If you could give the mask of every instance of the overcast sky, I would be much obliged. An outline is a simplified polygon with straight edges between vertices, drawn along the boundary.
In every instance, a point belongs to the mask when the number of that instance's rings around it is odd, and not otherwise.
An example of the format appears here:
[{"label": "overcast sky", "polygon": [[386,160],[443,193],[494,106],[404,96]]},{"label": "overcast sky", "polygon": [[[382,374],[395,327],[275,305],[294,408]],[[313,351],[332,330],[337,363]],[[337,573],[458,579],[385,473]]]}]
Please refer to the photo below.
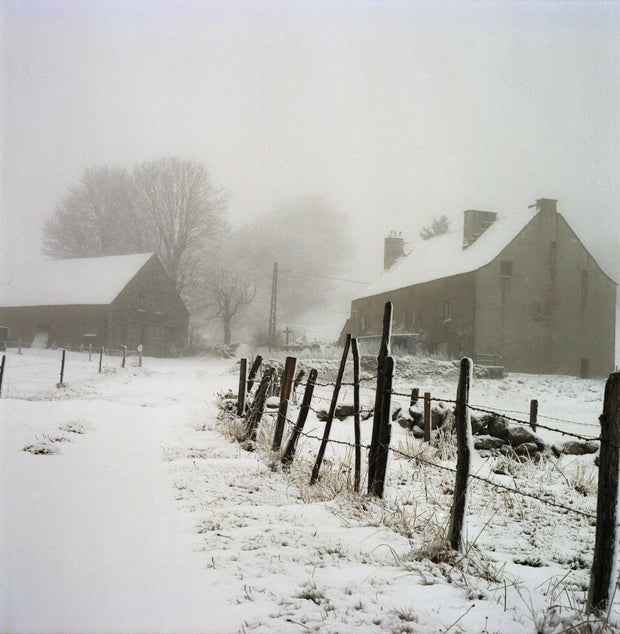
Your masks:
[{"label": "overcast sky", "polygon": [[619,243],[620,207],[620,2],[373,2],[334,0],[330,2],[229,2],[161,0],[86,1],[2,0],[2,250],[22,258],[40,252],[42,224],[62,195],[87,166],[134,163],[170,155],[201,161],[232,194],[230,213],[235,224],[269,210],[285,199],[302,194],[320,194],[349,216],[353,235],[370,254],[380,253],[383,235],[395,228],[410,237],[435,216],[460,214],[467,207],[513,213],[543,197],[558,198],[560,211],[616,280],[620,279]]}]

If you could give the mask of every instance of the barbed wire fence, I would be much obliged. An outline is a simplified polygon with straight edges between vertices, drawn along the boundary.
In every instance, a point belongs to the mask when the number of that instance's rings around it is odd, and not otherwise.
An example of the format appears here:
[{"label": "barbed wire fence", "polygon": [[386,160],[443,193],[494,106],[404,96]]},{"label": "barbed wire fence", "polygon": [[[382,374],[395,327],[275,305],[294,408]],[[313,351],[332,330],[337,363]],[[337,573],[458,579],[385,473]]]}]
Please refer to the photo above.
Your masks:
[{"label": "barbed wire fence", "polygon": [[[281,376],[271,367],[269,375],[280,388],[279,409],[268,412],[277,417],[275,428],[278,435],[272,444],[272,451],[280,451],[283,427],[286,422],[291,430],[285,449],[279,453],[283,467],[290,468],[299,438],[303,437],[320,443],[310,482],[314,484],[318,481],[323,458],[328,442],[355,451],[355,491],[359,491],[360,455],[362,449],[368,452],[367,495],[383,498],[386,480],[387,458],[390,453],[400,458],[451,474],[455,481],[447,539],[454,550],[463,550],[461,533],[465,516],[469,482],[476,481],[488,487],[535,500],[539,503],[585,519],[596,526],[594,554],[586,606],[588,612],[603,614],[609,605],[616,557],[618,476],[620,461],[620,372],[613,373],[607,381],[602,414],[599,419],[601,433],[597,436],[581,434],[538,422],[536,415],[525,420],[517,415],[527,416],[526,412],[495,409],[479,404],[469,404],[469,387],[474,365],[465,357],[461,362],[456,398],[431,397],[429,393],[424,394],[424,439],[429,441],[431,428],[430,402],[450,406],[454,410],[456,435],[456,466],[439,464],[421,452],[409,453],[391,442],[392,407],[391,400],[393,396],[418,400],[418,394],[401,392],[392,389],[393,361],[388,351],[391,331],[391,305],[388,301],[384,317],[382,344],[377,360],[377,374],[364,380],[376,380],[374,408],[362,408],[359,403],[359,391],[369,387],[362,387],[354,353],[354,382],[343,382],[343,371],[349,347],[356,348],[357,342],[348,335],[338,375],[334,382],[317,381],[314,368],[306,381],[296,381],[296,387],[305,387],[303,402],[296,421],[288,416],[289,400],[296,400],[295,391],[284,386],[292,385],[296,359],[289,356]],[[599,472],[596,514],[569,506],[552,497],[544,497],[471,472],[472,428],[470,417],[472,412],[499,418],[518,427],[538,428],[586,443],[599,443]],[[355,443],[329,438],[339,393],[343,387],[353,387],[356,428]],[[256,427],[266,410],[265,399],[249,398],[242,412],[245,422],[252,421],[252,435],[256,440]],[[322,436],[303,431],[309,411],[320,412],[325,424]],[[371,444],[360,443],[357,426],[362,415],[374,418]],[[331,403],[328,411],[311,407],[312,397]],[[333,388],[332,398],[314,394],[314,387]],[[573,425],[584,425],[577,422],[545,415],[544,420]]]}]

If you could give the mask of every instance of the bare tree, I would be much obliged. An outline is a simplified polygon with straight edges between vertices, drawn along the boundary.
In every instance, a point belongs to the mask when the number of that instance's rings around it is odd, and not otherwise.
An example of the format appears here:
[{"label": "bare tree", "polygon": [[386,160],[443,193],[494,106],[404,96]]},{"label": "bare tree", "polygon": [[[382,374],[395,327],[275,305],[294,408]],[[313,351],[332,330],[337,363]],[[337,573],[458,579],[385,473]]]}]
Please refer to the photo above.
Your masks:
[{"label": "bare tree", "polygon": [[420,237],[424,240],[428,240],[439,235],[449,232],[449,226],[450,222],[445,214],[438,218],[434,218],[431,227],[423,227],[420,233]]},{"label": "bare tree", "polygon": [[225,212],[228,200],[227,192],[213,184],[208,170],[196,162],[169,158],[137,165],[132,172],[118,167],[103,167],[87,169],[78,183],[69,189],[44,227],[43,253],[55,257],[84,257],[154,251],[178,289],[186,299],[192,294],[198,270],[206,251],[223,236],[227,228]]},{"label": "bare tree", "polygon": [[229,198],[227,192],[213,184],[209,172],[201,165],[193,161],[183,161],[173,157],[137,165],[133,172],[135,191],[135,207],[136,215],[147,234],[147,240],[160,257],[164,266],[180,292],[191,284],[204,250],[224,235],[227,225],[224,214]]},{"label": "bare tree", "polygon": [[71,186],[44,227],[43,252],[48,255],[56,257],[84,257],[125,253],[133,250],[131,233],[122,228],[132,213],[132,184],[130,174],[124,168],[104,166],[86,169],[81,179],[75,185]]},{"label": "bare tree", "polygon": [[219,273],[212,276],[208,283],[209,300],[207,304],[211,306],[214,315],[221,323],[223,331],[223,341],[227,346],[231,343],[233,319],[242,307],[251,304],[256,294],[256,284],[250,280],[247,274],[221,269]]}]

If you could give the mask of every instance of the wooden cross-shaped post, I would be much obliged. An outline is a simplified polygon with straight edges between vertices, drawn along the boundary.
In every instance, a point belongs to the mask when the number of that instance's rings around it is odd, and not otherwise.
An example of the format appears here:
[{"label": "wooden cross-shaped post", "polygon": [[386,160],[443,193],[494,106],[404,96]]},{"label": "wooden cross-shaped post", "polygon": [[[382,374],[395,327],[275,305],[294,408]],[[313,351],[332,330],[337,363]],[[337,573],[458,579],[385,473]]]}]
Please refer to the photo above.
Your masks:
[{"label": "wooden cross-shaped post", "polygon": [[292,333],[292,331],[288,326],[284,331],[286,339],[285,340],[287,346],[289,345],[290,341],[290,336]]}]

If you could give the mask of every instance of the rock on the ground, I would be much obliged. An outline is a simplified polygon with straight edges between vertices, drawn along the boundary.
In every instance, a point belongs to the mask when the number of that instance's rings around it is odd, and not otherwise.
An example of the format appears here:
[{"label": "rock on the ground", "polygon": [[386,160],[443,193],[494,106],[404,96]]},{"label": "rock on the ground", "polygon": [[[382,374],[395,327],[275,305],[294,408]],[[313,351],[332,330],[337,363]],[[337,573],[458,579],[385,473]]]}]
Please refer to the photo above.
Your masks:
[{"label": "rock on the ground", "polygon": [[484,436],[479,436],[474,439],[474,448],[478,450],[483,450],[498,449],[504,444],[503,440],[492,436],[486,435],[482,435]]},{"label": "rock on the ground", "polygon": [[554,454],[558,457],[563,454],[572,455],[582,455],[596,453],[599,448],[599,443],[595,441],[589,441],[569,440],[567,441],[553,443],[551,448]]}]

